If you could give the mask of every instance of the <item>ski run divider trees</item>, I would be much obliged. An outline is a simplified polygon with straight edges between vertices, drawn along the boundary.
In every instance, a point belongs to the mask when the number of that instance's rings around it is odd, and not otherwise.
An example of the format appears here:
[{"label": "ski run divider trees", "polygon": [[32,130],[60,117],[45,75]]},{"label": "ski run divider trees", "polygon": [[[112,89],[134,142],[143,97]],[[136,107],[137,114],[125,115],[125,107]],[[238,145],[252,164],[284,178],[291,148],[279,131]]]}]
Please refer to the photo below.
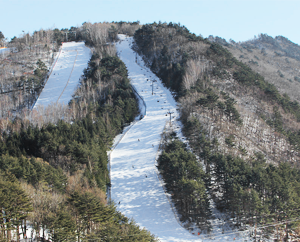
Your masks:
[{"label": "ski run divider trees", "polygon": [[199,165],[195,156],[186,148],[186,144],[182,143],[176,136],[177,135],[173,133],[166,135],[166,138],[162,153],[157,160],[159,170],[165,182],[165,186],[168,193],[172,194],[172,202],[174,202],[177,210],[180,215],[180,220],[183,222],[189,221],[191,223],[195,223],[201,229],[208,233],[209,229],[208,219],[209,215],[209,205],[205,185],[205,173]]}]

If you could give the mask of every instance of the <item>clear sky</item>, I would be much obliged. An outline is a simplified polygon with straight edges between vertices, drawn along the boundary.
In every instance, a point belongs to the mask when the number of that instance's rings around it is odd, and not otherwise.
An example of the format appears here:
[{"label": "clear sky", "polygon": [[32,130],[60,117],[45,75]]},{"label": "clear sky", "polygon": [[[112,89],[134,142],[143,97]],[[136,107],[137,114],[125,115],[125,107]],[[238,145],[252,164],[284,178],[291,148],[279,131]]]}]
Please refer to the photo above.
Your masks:
[{"label": "clear sky", "polygon": [[221,37],[227,40],[232,39],[236,41],[243,41],[248,40],[261,33],[265,33],[273,37],[281,35],[300,45],[299,17],[300,7],[300,0],[0,0],[0,31],[10,40],[13,36],[17,36],[21,35],[23,30],[31,33],[36,30],[52,28],[69,28],[72,26],[81,26],[82,22],[125,21],[135,21],[139,20],[142,24],[161,21],[179,23],[187,27],[189,30],[197,35],[201,34],[204,38],[212,35]]}]

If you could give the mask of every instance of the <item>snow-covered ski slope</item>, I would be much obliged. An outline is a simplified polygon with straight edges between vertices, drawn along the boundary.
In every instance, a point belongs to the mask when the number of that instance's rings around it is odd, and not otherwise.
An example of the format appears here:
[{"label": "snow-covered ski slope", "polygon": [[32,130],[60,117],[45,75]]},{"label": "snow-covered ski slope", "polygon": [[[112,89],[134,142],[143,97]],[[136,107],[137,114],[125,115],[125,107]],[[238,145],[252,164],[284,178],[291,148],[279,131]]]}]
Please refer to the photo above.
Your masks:
[{"label": "snow-covered ski slope", "polygon": [[53,64],[49,79],[47,81],[43,90],[34,106],[34,108],[41,106],[45,107],[52,103],[56,103],[58,102],[66,104],[70,101],[75,90],[79,82],[80,77],[83,73],[84,68],[86,68],[91,56],[91,50],[85,46],[84,42],[67,42],[63,43],[57,58],[56,59]]},{"label": "snow-covered ski slope", "polygon": [[[235,233],[223,234],[221,232],[210,237],[206,235],[194,235],[182,227],[177,220],[167,197],[161,183],[158,178],[155,160],[163,130],[170,117],[166,115],[168,111],[175,112],[171,115],[177,119],[176,103],[168,89],[163,86],[161,82],[149,69],[145,67],[142,60],[130,47],[132,43],[133,39],[119,34],[120,41],[116,45],[118,53],[121,59],[126,65],[132,84],[146,103],[147,109],[146,116],[141,120],[132,126],[119,143],[111,154],[111,196],[120,211],[129,217],[134,219],[140,226],[144,227],[156,236],[162,241],[234,241],[242,241]],[[152,80],[157,80],[154,84],[154,95],[152,95]]]}]

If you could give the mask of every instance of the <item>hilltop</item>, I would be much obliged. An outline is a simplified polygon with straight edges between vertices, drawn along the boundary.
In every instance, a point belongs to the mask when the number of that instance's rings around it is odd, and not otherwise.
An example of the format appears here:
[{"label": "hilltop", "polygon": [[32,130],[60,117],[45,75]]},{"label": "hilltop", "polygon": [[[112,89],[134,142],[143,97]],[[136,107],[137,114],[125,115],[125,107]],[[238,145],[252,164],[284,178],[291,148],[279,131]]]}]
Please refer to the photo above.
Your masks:
[{"label": "hilltop", "polygon": [[250,66],[254,71],[259,73],[270,83],[274,84],[282,94],[286,93],[294,100],[300,101],[299,93],[300,83],[300,46],[294,43],[282,36],[278,36],[274,38],[265,34],[260,34],[257,38],[247,41],[239,43],[226,43],[222,42],[234,56],[234,57]]}]

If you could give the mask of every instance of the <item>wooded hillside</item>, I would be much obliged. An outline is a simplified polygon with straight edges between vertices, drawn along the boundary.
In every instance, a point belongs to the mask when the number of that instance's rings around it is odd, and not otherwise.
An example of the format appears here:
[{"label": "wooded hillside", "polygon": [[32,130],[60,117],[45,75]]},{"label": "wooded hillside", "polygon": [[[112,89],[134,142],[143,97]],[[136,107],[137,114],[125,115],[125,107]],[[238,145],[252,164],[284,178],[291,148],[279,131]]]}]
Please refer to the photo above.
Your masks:
[{"label": "wooded hillside", "polygon": [[[1,241],[11,241],[13,235],[19,241],[20,236],[30,226],[34,229],[37,238],[46,239],[46,237],[54,241],[99,241],[99,239],[107,241],[155,241],[154,236],[117,211],[113,204],[107,204],[106,195],[106,189],[110,184],[107,166],[108,157],[106,151],[111,147],[113,138],[120,132],[125,124],[131,122],[138,114],[138,105],[127,76],[127,70],[123,62],[117,57],[114,46],[106,43],[115,38],[111,34],[111,28],[117,33],[134,29],[139,25],[134,23],[96,24],[85,23],[80,29],[69,29],[77,33],[67,39],[85,40],[93,49],[93,55],[85,72],[78,89],[68,107],[49,107],[45,110],[40,110],[14,118],[10,116],[1,119],[0,160],[0,206],[2,210],[1,217],[0,233]],[[64,31],[53,31],[58,34],[56,41],[60,44]],[[84,36],[80,35],[81,31],[86,34],[88,29],[90,35]],[[12,97],[7,93],[7,99]],[[15,37],[14,41],[21,41]],[[3,80],[10,84],[10,80]],[[51,117],[56,112],[55,118]],[[29,116],[31,120],[25,119]]]},{"label": "wooded hillside", "polygon": [[[246,63],[239,60],[231,53],[231,47],[224,47],[216,42],[190,33],[185,27],[178,24],[157,23],[142,26],[134,35],[135,43],[134,49],[140,53],[149,67],[161,78],[165,85],[174,91],[181,107],[181,120],[184,125],[185,134],[188,138],[194,154],[198,156],[205,167],[206,174],[209,178],[206,183],[206,188],[220,210],[227,212],[233,219],[235,226],[258,223],[263,224],[271,224],[275,219],[283,220],[282,211],[291,219],[298,216],[298,211],[300,207],[298,186],[299,162],[299,127],[300,108],[299,103],[282,92],[271,82]],[[175,178],[171,181],[165,176],[166,181],[171,184],[178,182]],[[274,226],[265,233],[275,233]],[[297,224],[289,223],[290,228],[297,228]],[[181,161],[184,167],[188,161]]]}]

